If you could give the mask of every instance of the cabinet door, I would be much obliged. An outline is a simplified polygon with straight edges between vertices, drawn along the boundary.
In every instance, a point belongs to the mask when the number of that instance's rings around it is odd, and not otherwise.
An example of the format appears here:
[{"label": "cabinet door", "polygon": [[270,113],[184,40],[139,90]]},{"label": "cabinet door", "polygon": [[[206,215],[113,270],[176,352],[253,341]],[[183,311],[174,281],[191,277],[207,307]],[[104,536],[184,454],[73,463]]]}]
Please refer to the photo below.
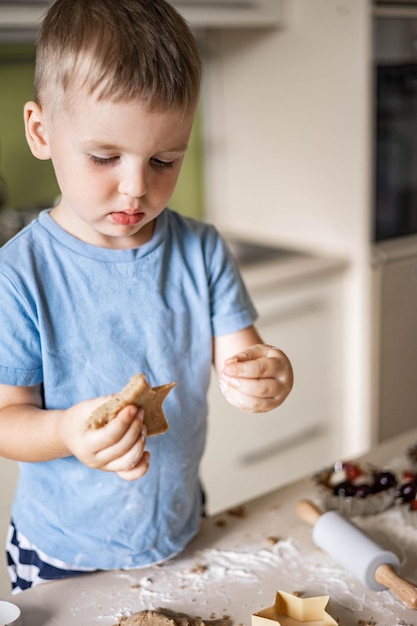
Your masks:
[{"label": "cabinet door", "polygon": [[414,427],[416,423],[417,391],[416,379],[417,363],[417,260],[415,256],[410,258],[390,260],[379,267],[379,277],[380,291],[377,304],[376,315],[379,322],[379,334],[378,338],[379,354],[378,406],[379,412],[378,437],[380,441],[388,439]]},{"label": "cabinet door", "polygon": [[209,427],[207,447],[202,466],[202,478],[207,491],[209,512],[213,513],[259,495],[320,468],[322,464],[333,461],[337,453],[337,427],[339,379],[340,371],[336,338],[338,321],[336,287],[326,283],[283,292],[258,292],[252,294],[260,315],[258,328],[264,341],[282,348],[288,355],[294,367],[294,389],[281,407],[264,414],[250,414],[242,412],[229,405],[220,392],[216,375],[213,375],[209,393]]}]

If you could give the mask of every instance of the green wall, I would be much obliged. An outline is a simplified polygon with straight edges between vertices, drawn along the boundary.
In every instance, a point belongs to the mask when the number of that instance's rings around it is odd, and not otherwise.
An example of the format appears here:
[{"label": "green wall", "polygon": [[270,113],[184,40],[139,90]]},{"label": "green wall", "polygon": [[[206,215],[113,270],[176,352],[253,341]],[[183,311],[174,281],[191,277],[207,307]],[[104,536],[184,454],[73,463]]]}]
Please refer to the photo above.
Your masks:
[{"label": "green wall", "polygon": [[[25,102],[33,98],[34,47],[30,45],[0,45],[0,172],[5,180],[7,196],[7,206],[18,210],[34,207],[49,207],[59,193],[56,183],[51,162],[40,161],[33,157],[26,143],[23,124],[23,107]],[[177,187],[170,206],[184,214],[200,218],[204,216],[203,152],[202,147],[201,112],[199,108],[189,147]]]}]

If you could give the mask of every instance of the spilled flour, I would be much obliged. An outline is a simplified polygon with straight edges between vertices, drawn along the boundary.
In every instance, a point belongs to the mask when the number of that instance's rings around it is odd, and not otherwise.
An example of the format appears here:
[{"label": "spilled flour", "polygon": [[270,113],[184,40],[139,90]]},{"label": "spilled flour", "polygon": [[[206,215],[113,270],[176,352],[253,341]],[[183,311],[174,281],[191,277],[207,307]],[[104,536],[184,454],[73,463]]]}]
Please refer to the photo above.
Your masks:
[{"label": "spilled flour", "polygon": [[[370,592],[324,553],[306,545],[304,539],[293,537],[280,540],[272,546],[264,540],[256,542],[253,535],[243,544],[245,549],[224,549],[213,547],[186,552],[179,557],[145,570],[120,571],[114,573],[114,600],[111,612],[107,611],[96,621],[106,625],[115,626],[121,618],[131,616],[137,612],[165,607],[199,616],[204,620],[217,619],[227,615],[233,615],[233,626],[249,626],[252,614],[274,603],[276,591],[298,592],[305,597],[329,595],[329,612],[343,626],[417,626],[417,620],[400,619],[402,603],[389,591]],[[103,603],[109,609],[108,598]]]},{"label": "spilled flour", "polygon": [[275,594],[279,587],[277,573],[285,574],[285,588],[293,591],[302,589],[306,595],[331,595],[335,602],[349,610],[358,611],[365,609],[365,595],[353,593],[351,586],[341,574],[341,569],[325,562],[325,554],[322,562],[301,555],[296,539],[290,538],[280,541],[270,548],[263,547],[245,551],[223,550],[212,548],[196,551],[191,559],[184,558],[159,566],[152,577],[146,576],[137,578],[138,570],[134,574],[125,571],[118,573],[118,577],[127,580],[131,588],[137,591],[134,610],[125,609],[123,613],[114,617],[128,616],[137,611],[164,606],[169,606],[177,601],[180,590],[185,590],[199,608],[199,614],[204,616],[204,607],[208,609],[214,605],[210,598],[223,599],[225,612],[231,596],[241,595],[244,602],[241,607],[247,607],[250,614],[260,608],[273,603]]}]

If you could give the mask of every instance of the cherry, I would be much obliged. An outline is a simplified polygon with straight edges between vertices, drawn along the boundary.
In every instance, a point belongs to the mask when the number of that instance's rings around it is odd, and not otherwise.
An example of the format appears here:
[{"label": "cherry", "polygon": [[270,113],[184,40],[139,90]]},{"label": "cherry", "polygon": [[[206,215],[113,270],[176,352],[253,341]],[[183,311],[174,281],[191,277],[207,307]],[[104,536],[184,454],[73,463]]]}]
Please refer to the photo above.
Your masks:
[{"label": "cherry", "polygon": [[353,481],[359,476],[363,473],[362,472],[358,465],[349,462],[345,462],[344,464],[343,462],[343,469],[345,469],[347,476],[347,477],[349,481]]}]

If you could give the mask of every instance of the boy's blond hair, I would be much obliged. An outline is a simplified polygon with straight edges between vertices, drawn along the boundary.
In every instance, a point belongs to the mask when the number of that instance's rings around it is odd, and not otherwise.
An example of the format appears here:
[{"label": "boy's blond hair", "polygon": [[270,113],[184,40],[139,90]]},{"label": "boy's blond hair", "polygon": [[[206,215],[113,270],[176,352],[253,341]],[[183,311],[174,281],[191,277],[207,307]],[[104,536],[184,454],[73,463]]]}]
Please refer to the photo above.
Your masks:
[{"label": "boy's blond hair", "polygon": [[201,60],[197,44],[186,22],[173,7],[164,0],[56,0],[48,10],[40,28],[37,41],[37,57],[35,75],[35,99],[43,107],[63,106],[71,101],[71,90],[86,89],[100,100],[107,99],[113,101],[140,99],[151,107],[163,110],[174,107],[187,108],[194,106],[198,98],[201,79]]}]

